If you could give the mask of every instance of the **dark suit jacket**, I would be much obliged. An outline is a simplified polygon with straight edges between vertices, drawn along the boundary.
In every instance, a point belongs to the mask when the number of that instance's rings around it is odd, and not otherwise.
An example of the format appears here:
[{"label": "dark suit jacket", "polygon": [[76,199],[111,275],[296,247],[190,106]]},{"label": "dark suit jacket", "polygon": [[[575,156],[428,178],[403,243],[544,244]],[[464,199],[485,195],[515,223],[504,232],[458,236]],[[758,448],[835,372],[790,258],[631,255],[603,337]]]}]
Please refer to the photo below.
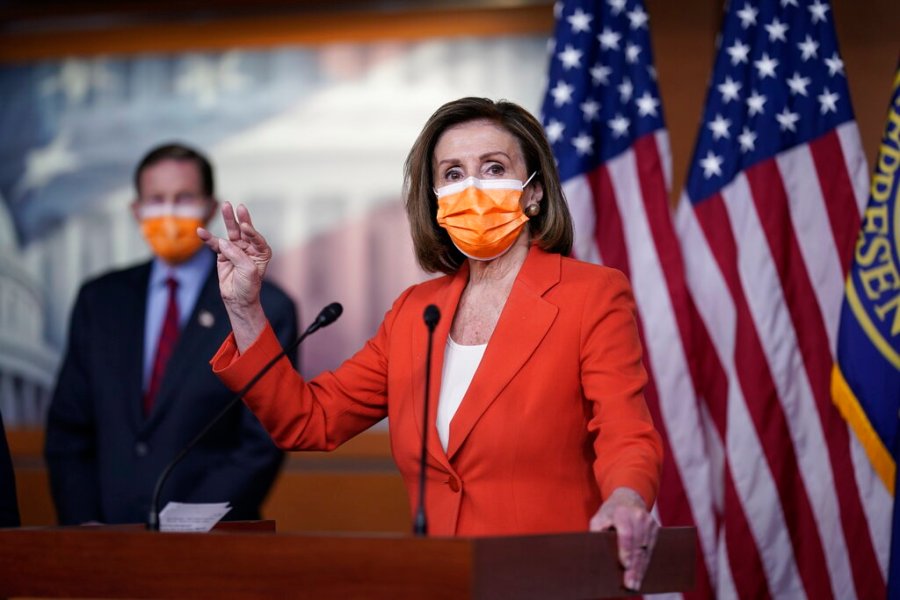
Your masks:
[{"label": "dark suit jacket", "polygon": [[3,425],[2,416],[0,416],[0,527],[14,527],[19,525],[20,521],[17,503],[16,485],[13,467]]},{"label": "dark suit jacket", "polygon": [[[151,262],[131,268],[109,273],[82,286],[73,310],[67,351],[48,414],[45,453],[50,475],[51,489],[61,525],[95,521],[110,523],[145,522],[156,478],[175,455],[217,414],[233,395],[212,373],[207,360],[231,331],[213,266],[189,319],[185,324],[167,368],[151,414],[145,418],[142,413],[142,375],[145,310]],[[186,502],[232,502],[229,519],[259,519],[259,507],[274,480],[283,456],[254,417],[240,402],[175,468],[162,491],[160,509],[170,500]],[[282,291],[270,284],[263,284],[261,301],[285,347],[297,336],[296,307]]]}]

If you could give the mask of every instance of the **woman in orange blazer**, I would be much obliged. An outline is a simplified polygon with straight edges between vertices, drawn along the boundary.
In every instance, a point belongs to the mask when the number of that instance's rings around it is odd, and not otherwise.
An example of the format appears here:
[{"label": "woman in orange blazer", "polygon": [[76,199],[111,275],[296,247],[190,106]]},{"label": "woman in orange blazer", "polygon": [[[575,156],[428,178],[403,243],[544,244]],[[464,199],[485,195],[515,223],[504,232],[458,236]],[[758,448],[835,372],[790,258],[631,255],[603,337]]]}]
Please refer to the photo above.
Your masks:
[{"label": "woman in orange blazer", "polygon": [[[443,315],[435,331],[435,353],[432,366],[428,431],[426,511],[431,535],[487,535],[616,529],[627,587],[638,589],[658,530],[649,512],[657,492],[663,450],[641,393],[646,382],[630,287],[621,272],[569,258],[573,231],[552,154],[539,124],[527,111],[512,103],[466,98],[444,105],[429,119],[406,161],[404,190],[417,256],[423,268],[447,275],[409,288],[395,302],[372,340],[336,370],[306,381],[284,359],[247,394],[246,401],[278,445],[287,450],[330,450],[388,416],[392,451],[414,507],[417,496],[423,416],[424,367],[428,333],[422,319],[425,308],[434,303]],[[234,330],[212,361],[214,370],[232,390],[243,386],[281,349],[258,301],[259,286],[272,250],[254,228],[246,208],[222,206],[228,240],[198,232],[217,253],[220,287]]]}]

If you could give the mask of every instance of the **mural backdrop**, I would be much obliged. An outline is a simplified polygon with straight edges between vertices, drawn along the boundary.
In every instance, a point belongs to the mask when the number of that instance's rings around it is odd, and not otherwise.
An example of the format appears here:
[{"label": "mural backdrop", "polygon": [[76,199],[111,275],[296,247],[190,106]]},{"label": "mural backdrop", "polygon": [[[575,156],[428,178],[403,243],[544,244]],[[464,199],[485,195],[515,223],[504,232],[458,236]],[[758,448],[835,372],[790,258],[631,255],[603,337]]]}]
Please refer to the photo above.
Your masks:
[{"label": "mural backdrop", "polygon": [[134,165],[149,148],[164,141],[180,140],[206,150],[215,164],[219,199],[246,203],[276,252],[270,276],[292,294],[301,307],[301,322],[306,323],[327,303],[340,300],[346,311],[338,323],[309,340],[302,353],[304,375],[336,367],[372,334],[393,299],[407,286],[428,277],[415,264],[400,196],[403,160],[424,121],[443,102],[466,95],[510,99],[536,112],[545,88],[547,40],[543,36],[330,45],[184,54],[66,59],[0,67],[0,410],[8,424],[40,424],[66,338],[68,317],[78,286],[88,278],[150,257],[129,212]]}]

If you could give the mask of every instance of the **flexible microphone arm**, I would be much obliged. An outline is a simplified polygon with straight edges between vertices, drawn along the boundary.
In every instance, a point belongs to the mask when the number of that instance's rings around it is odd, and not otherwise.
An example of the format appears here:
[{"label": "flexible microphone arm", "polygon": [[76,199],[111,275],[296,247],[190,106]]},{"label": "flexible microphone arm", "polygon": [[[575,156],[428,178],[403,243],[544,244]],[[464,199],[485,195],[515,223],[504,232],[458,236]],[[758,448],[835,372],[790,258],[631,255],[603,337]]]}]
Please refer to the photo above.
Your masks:
[{"label": "flexible microphone arm", "polygon": [[425,378],[424,409],[422,443],[420,457],[419,488],[419,500],[414,522],[414,534],[418,536],[427,536],[427,520],[425,512],[425,500],[427,437],[429,426],[429,403],[430,381],[433,339],[434,331],[440,319],[440,310],[432,304],[426,307],[423,317],[425,324],[428,329],[428,337]]},{"label": "flexible microphone arm", "polygon": [[160,526],[159,519],[159,501],[163,486],[174,468],[188,453],[245,395],[280,359],[297,348],[308,336],[320,329],[334,322],[342,313],[342,305],[336,302],[330,304],[323,309],[312,323],[291,345],[284,349],[266,364],[220,411],[175,457],[162,472],[156,482],[151,501],[150,509],[146,526],[147,530],[158,531]]}]

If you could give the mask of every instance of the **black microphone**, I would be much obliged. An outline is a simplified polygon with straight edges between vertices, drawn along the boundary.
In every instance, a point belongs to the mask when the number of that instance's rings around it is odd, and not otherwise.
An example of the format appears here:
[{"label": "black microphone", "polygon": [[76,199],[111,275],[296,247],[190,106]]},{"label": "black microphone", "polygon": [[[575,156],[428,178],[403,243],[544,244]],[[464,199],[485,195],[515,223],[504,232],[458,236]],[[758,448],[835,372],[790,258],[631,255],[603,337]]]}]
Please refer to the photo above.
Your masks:
[{"label": "black microphone", "polygon": [[280,359],[297,348],[308,336],[320,329],[334,322],[342,313],[342,307],[340,303],[334,302],[325,307],[308,327],[291,345],[284,349],[265,365],[221,410],[173,459],[164,469],[157,480],[153,493],[146,528],[152,531],[159,531],[159,501],[163,485],[174,468],[188,453],[244,396]]},{"label": "black microphone", "polygon": [[423,427],[423,431],[420,458],[419,493],[418,506],[414,521],[414,534],[418,536],[425,536],[427,532],[427,519],[425,513],[425,491],[426,477],[425,473],[427,449],[427,437],[429,426],[429,402],[430,378],[433,338],[434,331],[440,319],[440,310],[432,304],[426,307],[423,317],[425,324],[428,329],[428,340],[426,360]]}]

